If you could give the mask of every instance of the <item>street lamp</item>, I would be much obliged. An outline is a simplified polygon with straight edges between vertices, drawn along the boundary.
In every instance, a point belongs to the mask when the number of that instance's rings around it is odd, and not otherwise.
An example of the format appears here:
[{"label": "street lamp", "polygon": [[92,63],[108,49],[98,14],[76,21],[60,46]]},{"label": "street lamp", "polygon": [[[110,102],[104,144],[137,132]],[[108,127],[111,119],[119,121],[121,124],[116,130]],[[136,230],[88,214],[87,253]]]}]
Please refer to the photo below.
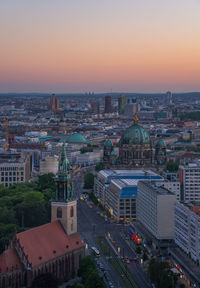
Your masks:
[{"label": "street lamp", "polygon": [[120,255],[120,247],[119,246],[117,250],[118,250],[119,257]]}]

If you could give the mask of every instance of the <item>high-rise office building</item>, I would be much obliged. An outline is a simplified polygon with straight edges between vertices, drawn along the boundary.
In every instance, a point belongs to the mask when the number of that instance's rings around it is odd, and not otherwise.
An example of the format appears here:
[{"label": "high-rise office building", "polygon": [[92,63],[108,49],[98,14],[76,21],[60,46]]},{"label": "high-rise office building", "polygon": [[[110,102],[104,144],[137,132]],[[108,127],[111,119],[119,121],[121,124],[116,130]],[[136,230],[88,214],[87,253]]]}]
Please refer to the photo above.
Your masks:
[{"label": "high-rise office building", "polygon": [[107,113],[112,113],[112,103],[111,96],[110,95],[106,95],[105,98],[105,108],[104,112]]},{"label": "high-rise office building", "polygon": [[158,240],[166,240],[174,238],[174,207],[176,199],[176,195],[170,191],[159,185],[156,185],[156,183],[144,181],[140,181],[138,184],[137,210],[137,220]]},{"label": "high-rise office building", "polygon": [[56,98],[55,94],[53,94],[50,99],[49,107],[52,112],[54,112],[58,110],[59,110],[59,100],[60,99]]},{"label": "high-rise office building", "polygon": [[140,104],[136,102],[131,102],[127,103],[124,107],[124,113],[125,117],[129,118],[133,118],[134,115],[140,111]]},{"label": "high-rise office building", "polygon": [[124,108],[127,103],[128,103],[128,99],[126,95],[125,94],[121,94],[118,98],[118,111],[119,115],[125,114],[124,113]]},{"label": "high-rise office building", "polygon": [[169,104],[169,105],[173,104],[172,97],[172,93],[169,91],[168,90],[166,94],[167,96],[167,104]]}]

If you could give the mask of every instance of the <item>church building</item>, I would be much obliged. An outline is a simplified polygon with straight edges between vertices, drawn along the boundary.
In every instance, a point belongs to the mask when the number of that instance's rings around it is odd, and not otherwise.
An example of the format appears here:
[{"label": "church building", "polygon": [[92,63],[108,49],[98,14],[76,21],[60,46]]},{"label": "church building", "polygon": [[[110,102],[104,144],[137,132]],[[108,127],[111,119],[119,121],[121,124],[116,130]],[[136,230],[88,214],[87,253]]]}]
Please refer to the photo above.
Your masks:
[{"label": "church building", "polygon": [[9,287],[16,288],[24,286],[25,287],[31,287],[33,280],[41,274],[50,273],[60,280],[66,281],[75,277],[78,271],[81,258],[85,256],[85,246],[82,242],[80,236],[77,232],[77,201],[73,189],[73,185],[71,177],[71,168],[66,156],[65,144],[63,144],[59,162],[58,173],[56,180],[56,197],[51,204],[51,222],[35,228],[19,233],[15,233],[8,247],[0,256],[0,288],[5,288]]},{"label": "church building", "polygon": [[137,114],[135,114],[134,119],[134,123],[124,131],[118,144],[118,149],[119,151],[118,156],[115,150],[111,141],[107,139],[104,144],[104,151],[103,162],[105,170],[106,169],[112,168],[129,169],[145,167],[152,167],[152,165],[164,165],[166,162],[166,147],[164,141],[160,139],[156,146],[155,153],[153,147],[151,138],[149,132],[145,128],[138,124],[139,120]]}]

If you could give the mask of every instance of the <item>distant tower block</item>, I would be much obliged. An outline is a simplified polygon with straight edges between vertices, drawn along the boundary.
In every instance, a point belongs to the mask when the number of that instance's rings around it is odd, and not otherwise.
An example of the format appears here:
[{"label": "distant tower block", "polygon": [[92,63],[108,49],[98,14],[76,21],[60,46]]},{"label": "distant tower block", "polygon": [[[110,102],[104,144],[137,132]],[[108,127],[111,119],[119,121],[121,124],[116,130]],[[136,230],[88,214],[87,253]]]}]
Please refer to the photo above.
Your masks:
[{"label": "distant tower block", "polygon": [[112,103],[111,96],[110,95],[106,95],[105,98],[105,108],[104,112],[107,113],[112,113]]},{"label": "distant tower block", "polygon": [[55,112],[59,110],[59,100],[60,99],[56,98],[55,94],[52,94],[51,99],[50,97],[49,109],[53,112]]},{"label": "distant tower block", "polygon": [[125,106],[128,102],[128,98],[125,94],[121,94],[118,98],[118,113],[119,115],[123,115],[124,114],[124,110]]},{"label": "distant tower block", "polygon": [[173,103],[172,98],[172,94],[169,90],[166,94],[167,96],[167,104],[172,104]]}]

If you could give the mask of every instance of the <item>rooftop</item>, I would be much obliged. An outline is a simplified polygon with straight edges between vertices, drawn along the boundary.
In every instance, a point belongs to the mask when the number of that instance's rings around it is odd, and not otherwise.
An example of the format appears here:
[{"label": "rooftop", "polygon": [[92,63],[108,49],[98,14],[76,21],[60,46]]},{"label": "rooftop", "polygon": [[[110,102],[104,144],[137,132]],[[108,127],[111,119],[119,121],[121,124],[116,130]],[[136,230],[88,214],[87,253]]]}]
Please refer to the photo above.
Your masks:
[{"label": "rooftop", "polygon": [[141,180],[149,179],[158,180],[163,180],[163,177],[157,174],[150,170],[101,170],[99,173],[103,178],[107,184],[111,182],[111,180],[118,180],[122,181],[120,183],[124,183],[120,185],[122,186],[137,186],[138,181]]},{"label": "rooftop", "polygon": [[78,233],[73,234],[68,236],[63,229],[59,221],[55,221],[20,233],[16,234],[16,238],[19,240],[21,248],[22,246],[25,254],[28,255],[28,261],[34,266],[48,261],[54,258],[56,258],[73,250],[76,250],[84,245],[82,242]]},{"label": "rooftop", "polygon": [[155,192],[157,193],[155,194],[164,195],[175,195],[174,193],[167,189],[163,187],[157,185],[156,182],[144,181],[139,182],[143,184],[147,187],[151,189]]}]

